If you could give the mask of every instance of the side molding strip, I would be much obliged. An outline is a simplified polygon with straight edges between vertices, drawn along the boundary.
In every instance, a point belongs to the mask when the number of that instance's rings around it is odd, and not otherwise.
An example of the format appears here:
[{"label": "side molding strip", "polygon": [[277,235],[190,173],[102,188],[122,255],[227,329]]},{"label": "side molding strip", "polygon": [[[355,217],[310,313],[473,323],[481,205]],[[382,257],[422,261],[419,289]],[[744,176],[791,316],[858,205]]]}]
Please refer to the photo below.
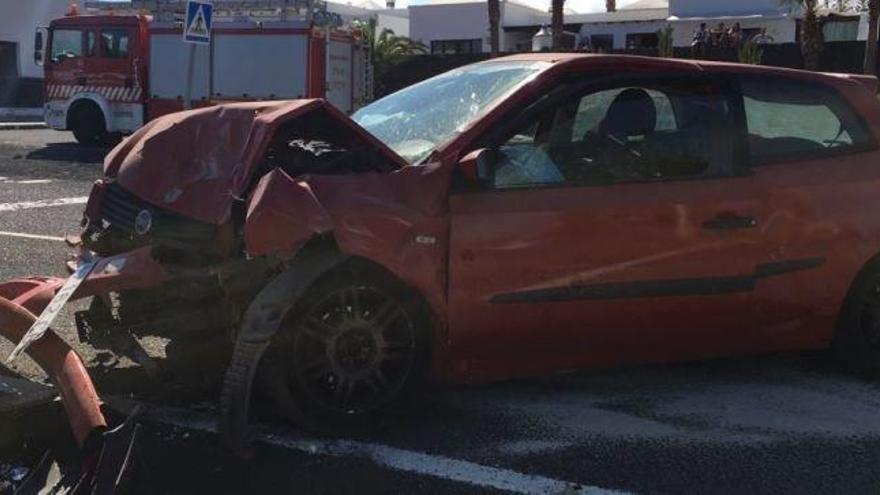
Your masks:
[{"label": "side molding strip", "polygon": [[617,282],[583,285],[575,285],[500,294],[493,296],[489,302],[496,304],[549,302],[559,302],[579,300],[603,300],[635,298],[681,296],[712,295],[753,291],[759,279],[777,276],[821,266],[826,262],[826,258],[817,257],[758,264],[752,275],[690,278],[625,282]]}]

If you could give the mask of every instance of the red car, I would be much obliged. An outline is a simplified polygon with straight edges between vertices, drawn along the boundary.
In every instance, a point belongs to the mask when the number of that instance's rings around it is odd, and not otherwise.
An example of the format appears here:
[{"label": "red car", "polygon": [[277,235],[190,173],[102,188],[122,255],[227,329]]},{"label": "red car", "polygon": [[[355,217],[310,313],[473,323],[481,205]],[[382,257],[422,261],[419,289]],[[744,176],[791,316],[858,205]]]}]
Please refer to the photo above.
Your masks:
[{"label": "red car", "polygon": [[[269,391],[281,411],[303,425],[341,427],[361,423],[397,404],[427,382],[481,382],[595,366],[675,361],[791,349],[835,348],[848,364],[870,372],[880,370],[880,105],[875,78],[694,61],[581,54],[527,54],[491,60],[451,71],[381,99],[348,118],[321,100],[232,104],[169,115],[151,122],[113,150],[105,161],[105,177],[96,183],[83,219],[83,252],[99,257],[73,297],[100,295],[77,319],[81,336],[98,343],[116,331],[180,338],[206,330],[228,338],[234,349],[222,396],[225,430],[233,445],[243,438],[252,381]],[[0,292],[36,313],[51,299],[61,281],[36,279]]]}]

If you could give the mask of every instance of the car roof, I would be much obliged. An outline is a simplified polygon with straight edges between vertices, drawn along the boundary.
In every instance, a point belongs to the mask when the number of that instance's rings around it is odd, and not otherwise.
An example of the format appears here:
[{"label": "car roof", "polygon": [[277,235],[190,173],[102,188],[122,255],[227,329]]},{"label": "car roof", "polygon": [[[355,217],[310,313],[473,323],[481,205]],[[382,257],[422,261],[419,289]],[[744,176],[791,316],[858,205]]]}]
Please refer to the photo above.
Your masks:
[{"label": "car roof", "polygon": [[818,72],[789,68],[726,62],[616,54],[600,54],[553,52],[527,52],[491,59],[481,63],[488,63],[510,61],[528,61],[549,63],[559,67],[566,66],[613,65],[634,68],[644,68],[677,70],[682,72],[695,71],[706,73],[730,73],[779,76],[807,81],[822,82],[840,87],[842,79],[860,83],[872,92],[877,92],[878,77],[871,75]]}]

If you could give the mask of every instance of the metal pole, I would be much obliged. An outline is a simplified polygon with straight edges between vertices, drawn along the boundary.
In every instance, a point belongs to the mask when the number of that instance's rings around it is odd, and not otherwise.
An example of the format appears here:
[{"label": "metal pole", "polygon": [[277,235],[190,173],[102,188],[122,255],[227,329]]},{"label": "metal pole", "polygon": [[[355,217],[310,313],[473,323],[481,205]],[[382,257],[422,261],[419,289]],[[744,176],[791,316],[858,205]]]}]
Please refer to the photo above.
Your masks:
[{"label": "metal pole", "polygon": [[183,108],[187,110],[192,108],[192,92],[194,73],[196,43],[189,43],[188,60],[188,67],[187,71],[185,93],[184,97]]},{"label": "metal pole", "polygon": [[330,79],[331,73],[330,69],[331,55],[330,51],[331,39],[331,26],[329,21],[325,28],[326,29],[325,54],[325,78],[324,93],[323,98],[327,100],[330,87]]}]

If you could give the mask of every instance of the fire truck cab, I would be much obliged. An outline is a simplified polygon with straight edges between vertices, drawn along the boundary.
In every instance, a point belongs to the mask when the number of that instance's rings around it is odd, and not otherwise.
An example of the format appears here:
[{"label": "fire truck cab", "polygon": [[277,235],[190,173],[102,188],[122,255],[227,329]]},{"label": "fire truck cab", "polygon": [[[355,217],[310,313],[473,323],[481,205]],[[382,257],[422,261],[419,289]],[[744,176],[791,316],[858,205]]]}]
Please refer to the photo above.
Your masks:
[{"label": "fire truck cab", "polygon": [[[134,131],[153,118],[184,109],[187,90],[190,46],[183,41],[182,22],[157,22],[145,15],[69,15],[53,20],[49,26],[45,52],[35,56],[44,60],[44,107],[46,124],[53,129],[72,131],[79,142],[86,144],[103,144]],[[369,99],[366,80],[368,58],[358,38],[349,32],[316,28],[308,21],[280,21],[231,21],[214,23],[210,46],[197,46],[193,51],[193,74],[190,95],[191,107],[196,108],[223,102],[311,98],[325,98],[346,113],[352,112]]]}]

